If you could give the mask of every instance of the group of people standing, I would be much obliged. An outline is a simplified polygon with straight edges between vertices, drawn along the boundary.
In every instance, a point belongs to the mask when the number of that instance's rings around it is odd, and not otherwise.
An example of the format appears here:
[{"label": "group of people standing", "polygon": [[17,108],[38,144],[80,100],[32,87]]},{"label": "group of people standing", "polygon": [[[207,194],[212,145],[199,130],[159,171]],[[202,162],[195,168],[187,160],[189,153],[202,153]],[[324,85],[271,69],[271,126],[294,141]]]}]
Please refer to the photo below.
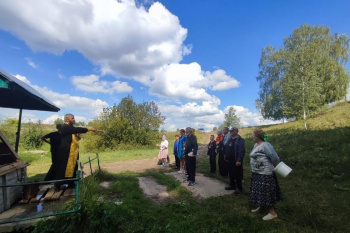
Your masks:
[{"label": "group of people standing", "polygon": [[[79,157],[79,145],[80,135],[89,131],[97,132],[98,130],[91,128],[74,127],[75,119],[73,114],[66,114],[64,117],[64,124],[56,124],[57,132],[53,132],[46,135],[42,137],[42,140],[50,144],[51,146],[52,164],[45,178],[45,181],[68,179],[73,178],[77,170],[77,161]],[[60,186],[65,183],[68,184],[68,187],[73,187],[76,185],[71,180],[66,182],[55,182],[55,189],[56,191],[60,190]]]},{"label": "group of people standing", "polygon": [[[175,135],[175,139],[173,153],[175,157],[175,163],[178,173],[186,173],[186,177],[183,182],[188,184],[188,186],[192,186],[196,184],[195,182],[196,164],[196,157],[198,154],[198,145],[196,136],[193,134],[194,130],[188,126],[185,130],[183,129],[180,130],[180,135]],[[158,158],[163,160],[161,166],[167,166],[166,160],[168,152],[168,142],[165,134],[162,137],[162,142],[160,146],[160,150]]]},{"label": "group of people standing", "polygon": [[210,135],[210,141],[208,145],[208,151],[210,166],[210,172],[216,174],[216,156],[219,155],[218,162],[219,172],[221,176],[225,177],[229,176],[230,180],[230,185],[224,189],[228,190],[235,190],[234,193],[238,194],[242,192],[243,167],[242,165],[245,153],[245,148],[244,139],[238,134],[239,130],[234,127],[229,130],[228,127],[224,127],[222,131],[217,132],[218,136],[214,142],[214,135]]},{"label": "group of people standing", "polygon": [[[254,129],[252,136],[255,144],[250,154],[250,162],[252,173],[249,196],[249,203],[258,205],[258,208],[252,210],[253,213],[259,212],[264,209],[268,209],[268,214],[262,218],[266,221],[277,218],[277,215],[274,209],[274,205],[282,199],[281,191],[273,168],[279,163],[280,159],[270,143],[266,141],[266,135],[262,129]],[[218,131],[216,140],[214,140],[214,135],[210,135],[210,141],[208,145],[208,151],[211,173],[216,173],[216,156],[219,155],[218,162],[220,175],[226,177],[228,176],[230,181],[230,185],[224,188],[227,190],[234,190],[235,195],[242,192],[243,168],[243,161],[245,153],[245,140],[238,134],[239,130],[234,127],[229,130],[226,126],[222,131]]]}]

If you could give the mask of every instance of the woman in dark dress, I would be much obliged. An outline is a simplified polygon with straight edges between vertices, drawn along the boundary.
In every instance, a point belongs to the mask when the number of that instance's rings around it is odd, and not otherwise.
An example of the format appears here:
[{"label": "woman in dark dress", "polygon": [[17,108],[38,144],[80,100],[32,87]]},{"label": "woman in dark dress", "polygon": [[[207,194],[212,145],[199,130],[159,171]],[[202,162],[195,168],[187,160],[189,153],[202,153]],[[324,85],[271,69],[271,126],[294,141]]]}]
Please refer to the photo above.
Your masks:
[{"label": "woman in dark dress", "polygon": [[258,212],[264,209],[268,209],[268,214],[262,218],[267,221],[278,217],[274,209],[274,206],[277,202],[282,201],[282,197],[279,185],[276,176],[274,172],[274,168],[280,161],[278,156],[276,152],[270,143],[264,141],[264,132],[260,129],[255,129],[253,132],[253,139],[255,143],[254,147],[250,155],[250,163],[252,171],[252,175],[250,187],[250,194],[249,201],[250,203],[258,205],[258,208],[251,211],[254,213]]}]

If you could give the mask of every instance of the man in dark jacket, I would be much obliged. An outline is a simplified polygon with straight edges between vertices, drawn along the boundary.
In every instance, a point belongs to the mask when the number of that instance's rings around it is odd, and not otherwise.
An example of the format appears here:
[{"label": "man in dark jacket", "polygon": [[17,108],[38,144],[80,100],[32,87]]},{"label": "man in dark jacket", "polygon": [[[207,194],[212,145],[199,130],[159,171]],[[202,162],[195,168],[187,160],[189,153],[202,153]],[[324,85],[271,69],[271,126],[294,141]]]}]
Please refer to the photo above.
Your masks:
[{"label": "man in dark jacket", "polygon": [[188,174],[188,178],[184,180],[185,183],[188,182],[188,186],[192,186],[195,185],[195,181],[196,163],[196,159],[198,147],[196,136],[192,134],[192,128],[188,127],[187,127],[185,131],[186,135],[185,152],[184,152],[186,160],[186,165]]},{"label": "man in dark jacket", "polygon": [[228,162],[228,170],[230,181],[230,186],[224,188],[227,190],[235,190],[234,194],[238,194],[242,192],[243,167],[243,161],[245,153],[245,144],[244,139],[239,136],[238,133],[239,129],[234,127],[230,129],[230,133],[231,137],[226,145],[225,150],[225,158]]},{"label": "man in dark jacket", "polygon": [[218,162],[219,172],[221,176],[226,177],[227,177],[228,173],[228,165],[226,160],[224,159],[226,146],[231,136],[229,133],[229,131],[228,127],[224,127],[222,131],[223,135],[223,140],[221,141],[220,142],[217,149],[218,149],[219,159],[218,157]]},{"label": "man in dark jacket", "polygon": [[180,169],[180,159],[178,157],[178,149],[179,139],[179,135],[175,135],[175,140],[173,149],[173,153],[175,158],[175,169],[178,170]]},{"label": "man in dark jacket", "polygon": [[214,140],[214,135],[211,135],[210,137],[210,141],[208,145],[208,150],[207,155],[209,155],[210,168],[210,172],[212,173],[216,173],[216,142]]}]

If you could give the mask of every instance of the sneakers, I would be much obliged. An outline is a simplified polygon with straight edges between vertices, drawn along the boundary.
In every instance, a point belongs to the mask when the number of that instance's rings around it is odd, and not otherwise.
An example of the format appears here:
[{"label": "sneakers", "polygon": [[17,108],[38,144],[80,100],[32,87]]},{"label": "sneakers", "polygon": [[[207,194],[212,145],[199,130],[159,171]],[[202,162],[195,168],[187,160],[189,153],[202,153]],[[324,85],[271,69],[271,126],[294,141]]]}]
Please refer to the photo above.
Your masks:
[{"label": "sneakers", "polygon": [[188,187],[189,186],[194,186],[196,183],[193,181],[189,181]]},{"label": "sneakers", "polygon": [[235,190],[235,187],[231,186],[227,186],[226,188],[225,186],[225,190]]},{"label": "sneakers", "polygon": [[261,208],[260,205],[258,208],[251,210],[252,213],[256,213],[260,212]]},{"label": "sneakers", "polygon": [[265,220],[263,221],[267,221],[272,220],[276,218],[277,218],[277,214],[273,215],[269,213],[261,219]]},{"label": "sneakers", "polygon": [[167,163],[165,163],[160,166],[165,167],[167,166]]},{"label": "sneakers", "polygon": [[177,172],[179,173],[183,173],[183,171],[181,169]]}]

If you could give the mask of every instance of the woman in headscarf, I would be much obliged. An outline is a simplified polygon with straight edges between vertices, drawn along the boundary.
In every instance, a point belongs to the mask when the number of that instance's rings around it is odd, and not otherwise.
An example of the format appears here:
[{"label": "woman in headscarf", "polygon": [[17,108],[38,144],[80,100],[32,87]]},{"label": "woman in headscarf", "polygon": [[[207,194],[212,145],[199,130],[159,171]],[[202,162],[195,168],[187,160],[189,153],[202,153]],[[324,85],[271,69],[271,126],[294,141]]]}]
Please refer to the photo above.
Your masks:
[{"label": "woman in headscarf", "polygon": [[250,192],[249,201],[250,203],[258,205],[257,209],[252,210],[253,213],[259,212],[264,209],[268,209],[268,214],[262,218],[267,221],[278,217],[274,209],[274,206],[277,202],[282,201],[282,196],[280,188],[278,183],[277,178],[274,172],[274,167],[278,164],[280,160],[276,152],[270,143],[265,141],[265,134],[263,130],[259,129],[255,129],[252,136],[255,143],[252,151],[250,154],[250,162],[252,173],[250,188]]}]

